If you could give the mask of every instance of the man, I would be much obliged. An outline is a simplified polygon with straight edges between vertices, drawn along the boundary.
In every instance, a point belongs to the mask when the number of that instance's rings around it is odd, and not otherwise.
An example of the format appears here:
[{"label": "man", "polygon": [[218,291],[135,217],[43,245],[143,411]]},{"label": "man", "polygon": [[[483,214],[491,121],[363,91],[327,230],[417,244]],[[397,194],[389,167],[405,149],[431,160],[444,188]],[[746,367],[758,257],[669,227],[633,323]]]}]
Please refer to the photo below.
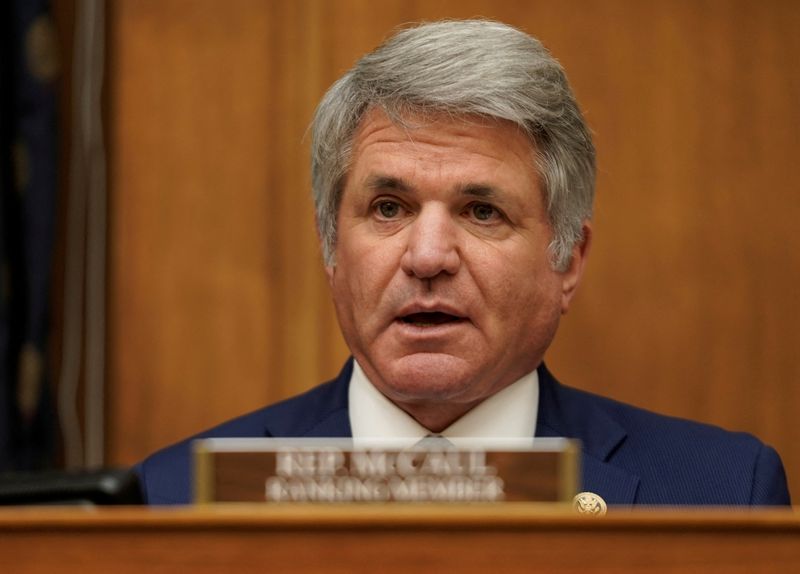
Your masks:
[{"label": "man", "polygon": [[[789,504],[783,467],[776,453],[753,437],[654,414],[560,385],[546,369],[542,360],[581,279],[590,243],[595,164],[592,140],[560,66],[536,40],[509,26],[489,21],[437,22],[405,30],[365,57],[327,92],[314,117],[312,164],[314,197],[325,265],[343,335],[353,355],[338,378],[303,395],[224,424],[199,436],[346,437],[402,437],[414,442],[431,433],[452,437],[498,437],[567,436],[582,441],[582,487],[612,504]],[[138,467],[148,502],[155,504],[185,503],[190,501],[190,448],[187,440],[150,457]]]}]

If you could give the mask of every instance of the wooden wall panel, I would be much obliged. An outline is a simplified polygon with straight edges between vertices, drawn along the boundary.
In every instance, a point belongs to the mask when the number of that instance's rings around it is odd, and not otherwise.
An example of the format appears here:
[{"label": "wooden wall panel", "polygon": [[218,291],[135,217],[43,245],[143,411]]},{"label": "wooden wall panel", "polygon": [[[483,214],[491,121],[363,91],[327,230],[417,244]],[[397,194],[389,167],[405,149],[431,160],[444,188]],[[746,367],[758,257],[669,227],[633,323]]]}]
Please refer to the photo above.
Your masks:
[{"label": "wooden wall panel", "polygon": [[793,171],[798,159],[800,124],[800,5],[791,1],[695,0],[572,0],[557,2],[514,0],[372,1],[120,0],[110,21],[111,180],[110,459],[129,464],[155,448],[229,417],[295,393],[335,374],[345,356],[319,260],[309,193],[306,127],[322,92],[361,55],[401,23],[423,19],[484,16],[505,20],[538,36],[564,64],[597,138],[599,169],[594,242],[587,277],[572,311],[565,319],[548,361],[564,382],[664,412],[753,432],[780,448],[796,495],[800,497],[800,453],[794,416],[800,406],[797,311],[800,258],[794,231],[800,215],[800,197]]},{"label": "wooden wall panel", "polygon": [[259,54],[269,53],[270,21],[267,14],[255,13],[240,2],[220,12],[214,2],[188,3],[125,2],[117,5],[112,23],[111,108],[111,350],[111,438],[115,461],[139,458],[143,449],[196,428],[198,419],[214,421],[220,412],[232,413],[245,402],[256,404],[270,398],[262,378],[271,360],[270,291],[263,287],[277,275],[278,260],[271,248],[278,230],[267,224],[267,217],[280,218],[265,191],[272,187],[266,159],[279,156],[283,143],[263,125],[275,99],[269,81],[272,62]]}]

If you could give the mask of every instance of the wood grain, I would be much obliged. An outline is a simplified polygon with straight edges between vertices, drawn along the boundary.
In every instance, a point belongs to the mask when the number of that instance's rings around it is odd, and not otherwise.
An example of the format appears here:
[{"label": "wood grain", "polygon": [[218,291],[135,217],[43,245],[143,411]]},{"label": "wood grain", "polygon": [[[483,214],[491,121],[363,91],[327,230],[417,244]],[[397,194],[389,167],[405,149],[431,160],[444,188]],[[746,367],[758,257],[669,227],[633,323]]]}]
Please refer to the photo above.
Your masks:
[{"label": "wood grain", "polygon": [[581,517],[559,508],[530,505],[487,505],[445,507],[438,505],[369,505],[340,507],[294,506],[201,508],[196,510],[6,510],[0,511],[0,565],[4,572],[23,573],[58,572],[178,572],[309,572],[487,572],[593,572],[715,573],[746,572],[778,574],[796,572],[800,565],[797,544],[800,539],[800,523],[795,513],[693,512],[655,512],[610,514],[602,519]]}]

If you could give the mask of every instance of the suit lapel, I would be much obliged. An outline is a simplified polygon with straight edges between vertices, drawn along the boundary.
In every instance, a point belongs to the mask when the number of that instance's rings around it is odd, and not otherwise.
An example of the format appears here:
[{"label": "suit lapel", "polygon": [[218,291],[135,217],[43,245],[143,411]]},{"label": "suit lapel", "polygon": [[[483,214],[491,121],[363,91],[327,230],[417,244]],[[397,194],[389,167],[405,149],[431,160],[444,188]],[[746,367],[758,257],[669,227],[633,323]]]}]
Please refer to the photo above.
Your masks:
[{"label": "suit lapel", "polygon": [[331,413],[321,419],[302,436],[309,437],[351,438],[352,435],[349,418],[349,408],[342,408]]},{"label": "suit lapel", "polygon": [[344,438],[352,436],[349,417],[348,394],[354,359],[350,358],[336,378],[304,394],[272,407],[264,435],[268,437],[281,437]]},{"label": "suit lapel", "polygon": [[633,504],[639,483],[638,476],[613,464],[614,453],[626,439],[626,430],[603,410],[593,395],[562,386],[542,364],[538,369],[540,389],[536,436],[573,438],[582,441],[582,490],[599,494],[608,504],[619,505]]}]

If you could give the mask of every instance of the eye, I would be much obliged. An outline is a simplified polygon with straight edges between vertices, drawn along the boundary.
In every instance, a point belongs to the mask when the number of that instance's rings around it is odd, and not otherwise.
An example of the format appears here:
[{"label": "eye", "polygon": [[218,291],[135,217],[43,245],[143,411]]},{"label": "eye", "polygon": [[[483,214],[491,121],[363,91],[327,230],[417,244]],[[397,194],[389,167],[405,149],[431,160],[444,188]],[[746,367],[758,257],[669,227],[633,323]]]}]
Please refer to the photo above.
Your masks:
[{"label": "eye", "polygon": [[470,215],[479,221],[486,222],[493,220],[500,216],[499,211],[492,205],[484,203],[473,203],[467,208]]},{"label": "eye", "polygon": [[400,204],[394,201],[386,200],[382,200],[374,205],[374,209],[378,216],[384,219],[393,219],[399,216],[401,213],[402,208]]}]

